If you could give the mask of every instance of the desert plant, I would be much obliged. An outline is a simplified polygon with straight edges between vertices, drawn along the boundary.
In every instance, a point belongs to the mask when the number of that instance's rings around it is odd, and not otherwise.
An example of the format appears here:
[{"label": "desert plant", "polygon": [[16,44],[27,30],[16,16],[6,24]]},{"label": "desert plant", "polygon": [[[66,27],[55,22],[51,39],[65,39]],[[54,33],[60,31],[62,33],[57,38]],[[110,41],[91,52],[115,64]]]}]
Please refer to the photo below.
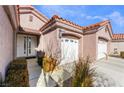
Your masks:
[{"label": "desert plant", "polygon": [[59,65],[61,61],[60,62],[61,58],[61,54],[60,56],[61,52],[59,48],[60,48],[60,47],[58,43],[57,44],[57,48],[54,48],[54,44],[53,46],[54,42],[52,39],[48,39],[50,40],[47,42],[46,41],[46,46],[44,47],[46,47],[44,51],[45,51],[44,55],[45,54],[42,61],[43,61],[43,69],[44,77],[44,81],[47,87],[48,84],[47,79],[48,79],[47,76],[50,77],[51,77],[51,75],[55,68]]},{"label": "desert plant", "polygon": [[95,69],[90,67],[91,62],[92,63],[89,58],[88,56],[85,60],[83,59],[79,59],[78,63],[77,61],[76,64],[74,72],[74,75],[72,81],[72,86],[75,87],[92,87],[93,85],[94,80],[93,77],[95,74]]},{"label": "desert plant", "polygon": [[6,75],[5,83],[7,84],[11,87],[25,87],[29,86],[29,80],[27,66],[27,62],[25,58],[19,58],[14,60],[8,65],[8,69]]},{"label": "desert plant", "polygon": [[56,66],[57,65],[56,62],[57,60],[56,59],[51,57],[52,56],[45,56],[43,59],[43,70],[46,72],[50,72],[51,71],[52,72]]}]

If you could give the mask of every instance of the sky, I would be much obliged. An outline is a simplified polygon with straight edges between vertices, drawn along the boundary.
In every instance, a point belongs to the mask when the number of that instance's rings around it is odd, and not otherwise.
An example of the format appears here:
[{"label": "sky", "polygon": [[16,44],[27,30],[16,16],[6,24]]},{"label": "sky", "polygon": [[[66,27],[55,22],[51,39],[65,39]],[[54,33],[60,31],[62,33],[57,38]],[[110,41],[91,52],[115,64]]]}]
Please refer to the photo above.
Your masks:
[{"label": "sky", "polygon": [[34,7],[43,14],[49,18],[50,18],[54,15],[58,15],[63,18],[71,21],[81,26],[85,26],[99,22],[105,20],[110,20],[110,21],[112,25],[112,27],[113,33],[117,34],[122,33],[124,34],[124,6],[116,5],[115,6],[111,5],[107,6],[103,5],[105,6],[99,5],[35,5]]}]

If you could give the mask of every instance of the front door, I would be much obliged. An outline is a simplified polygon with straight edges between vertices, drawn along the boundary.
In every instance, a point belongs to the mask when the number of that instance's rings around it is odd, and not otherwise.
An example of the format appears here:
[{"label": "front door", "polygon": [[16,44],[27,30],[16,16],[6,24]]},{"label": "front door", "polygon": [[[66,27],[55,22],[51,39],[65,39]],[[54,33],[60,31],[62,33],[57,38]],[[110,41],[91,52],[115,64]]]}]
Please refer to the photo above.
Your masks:
[{"label": "front door", "polygon": [[17,57],[23,57],[36,56],[36,52],[35,49],[37,46],[37,37],[36,36],[22,35],[17,35]]}]

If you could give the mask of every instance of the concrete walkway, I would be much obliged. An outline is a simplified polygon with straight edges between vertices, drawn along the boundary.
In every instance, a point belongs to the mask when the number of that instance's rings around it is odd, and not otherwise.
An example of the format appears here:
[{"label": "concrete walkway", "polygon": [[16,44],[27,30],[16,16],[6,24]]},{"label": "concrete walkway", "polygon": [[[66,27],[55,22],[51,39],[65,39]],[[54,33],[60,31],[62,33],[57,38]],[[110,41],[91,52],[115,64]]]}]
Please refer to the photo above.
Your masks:
[{"label": "concrete walkway", "polygon": [[41,69],[39,65],[38,66],[36,58],[32,58],[34,59],[27,59],[28,65],[27,64],[28,68],[29,78],[29,83],[30,87],[36,87],[37,82],[39,77],[41,73]]},{"label": "concrete walkway", "polygon": [[[124,59],[112,57],[108,57],[110,58],[107,60],[103,59],[96,62],[95,66],[96,68],[97,76],[95,84],[95,86],[100,87],[100,86],[107,87],[118,87],[123,86],[124,88]],[[102,84],[98,83],[100,82],[104,83]]]},{"label": "concrete walkway", "polygon": [[39,78],[37,83],[37,87],[51,87],[60,86],[61,87],[65,81],[69,79],[70,78],[71,78],[73,71],[73,69],[72,69],[74,65],[74,63],[72,64],[68,64],[59,66],[55,68],[55,69],[51,74],[47,73],[46,72],[46,76],[42,70],[42,72]]}]

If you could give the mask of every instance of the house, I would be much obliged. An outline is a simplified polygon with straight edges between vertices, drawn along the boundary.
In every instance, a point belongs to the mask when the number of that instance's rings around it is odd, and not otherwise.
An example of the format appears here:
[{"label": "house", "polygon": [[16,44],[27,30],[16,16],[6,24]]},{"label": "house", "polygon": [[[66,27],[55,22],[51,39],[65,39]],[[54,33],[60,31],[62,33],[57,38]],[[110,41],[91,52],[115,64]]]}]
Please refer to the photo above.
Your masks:
[{"label": "house", "polygon": [[113,38],[111,44],[111,51],[110,49],[111,53],[112,54],[120,55],[120,52],[123,51],[124,51],[124,34],[113,34]]},{"label": "house", "polygon": [[104,21],[94,24],[87,26],[81,26],[62,18],[57,15],[55,15],[50,19],[48,18],[33,7],[31,6],[25,6],[21,5],[19,6],[0,6],[0,58],[0,72],[4,81],[5,77],[5,74],[7,65],[14,59],[18,58],[19,57],[35,57],[37,52],[36,50],[40,50],[45,52],[47,54],[51,53],[51,54],[60,58],[61,62],[61,64],[65,64],[71,62],[78,59],[80,57],[85,57],[89,56],[94,60],[98,60],[110,54],[114,54],[115,51],[119,51],[117,52],[124,51],[124,34],[113,34],[112,32],[112,28],[111,24],[109,20]]}]

